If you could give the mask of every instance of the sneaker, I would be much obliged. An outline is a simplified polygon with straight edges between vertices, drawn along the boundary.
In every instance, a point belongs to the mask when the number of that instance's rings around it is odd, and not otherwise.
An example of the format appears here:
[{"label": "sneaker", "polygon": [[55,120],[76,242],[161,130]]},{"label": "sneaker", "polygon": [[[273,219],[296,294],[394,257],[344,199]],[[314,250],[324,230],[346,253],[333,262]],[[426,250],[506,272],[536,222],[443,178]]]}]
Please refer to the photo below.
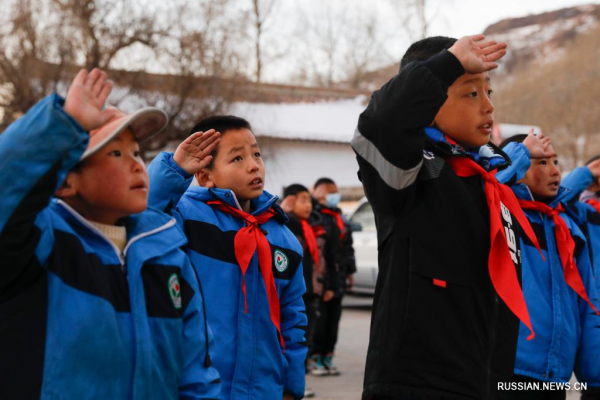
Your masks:
[{"label": "sneaker", "polygon": [[305,387],[304,396],[304,398],[310,398],[315,397],[315,392],[309,388],[307,387]]},{"label": "sneaker", "polygon": [[331,375],[339,375],[340,373],[336,366],[334,365],[332,361],[333,356],[331,353],[330,355],[326,355],[323,360],[323,364],[326,369],[328,374]]},{"label": "sneaker", "polygon": [[319,376],[324,376],[329,374],[328,370],[327,370],[322,361],[322,357],[319,355],[315,355],[311,357],[312,362],[311,363],[311,367],[310,372],[312,375]]}]

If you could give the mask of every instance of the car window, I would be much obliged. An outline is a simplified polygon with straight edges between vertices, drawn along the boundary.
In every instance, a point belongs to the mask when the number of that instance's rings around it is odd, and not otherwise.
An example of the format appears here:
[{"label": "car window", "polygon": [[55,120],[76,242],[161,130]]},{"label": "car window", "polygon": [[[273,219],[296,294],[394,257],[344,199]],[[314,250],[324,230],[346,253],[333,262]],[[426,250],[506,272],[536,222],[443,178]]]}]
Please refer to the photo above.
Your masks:
[{"label": "car window", "polygon": [[363,232],[372,232],[376,231],[375,220],[373,211],[370,203],[363,203],[357,210],[351,218],[351,222],[360,224]]}]

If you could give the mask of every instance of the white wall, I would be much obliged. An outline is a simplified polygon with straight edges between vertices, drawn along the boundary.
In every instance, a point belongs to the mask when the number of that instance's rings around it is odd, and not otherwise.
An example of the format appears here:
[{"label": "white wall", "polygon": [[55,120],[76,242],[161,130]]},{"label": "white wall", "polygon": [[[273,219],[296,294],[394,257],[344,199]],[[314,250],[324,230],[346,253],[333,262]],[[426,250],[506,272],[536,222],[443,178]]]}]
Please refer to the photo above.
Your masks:
[{"label": "white wall", "polygon": [[259,136],[258,141],[266,166],[266,180],[265,189],[271,193],[281,196],[283,188],[293,183],[299,183],[311,188],[317,179],[327,177],[333,179],[340,188],[347,187],[358,187],[362,186],[357,176],[358,166],[355,156],[349,143],[336,143],[273,139]]}]

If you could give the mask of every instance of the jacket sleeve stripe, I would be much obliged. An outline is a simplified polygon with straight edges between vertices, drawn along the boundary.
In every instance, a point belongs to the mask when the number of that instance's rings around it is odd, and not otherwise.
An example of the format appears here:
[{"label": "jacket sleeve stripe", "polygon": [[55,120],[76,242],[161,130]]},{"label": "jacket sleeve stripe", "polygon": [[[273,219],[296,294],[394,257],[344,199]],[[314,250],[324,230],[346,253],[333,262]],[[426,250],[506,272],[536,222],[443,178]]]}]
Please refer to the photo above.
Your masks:
[{"label": "jacket sleeve stripe", "polygon": [[396,190],[400,190],[409,186],[415,182],[423,162],[422,160],[414,167],[407,170],[402,169],[395,166],[383,157],[381,153],[373,143],[363,136],[357,128],[351,143],[352,147],[356,153],[369,163],[376,170],[383,181],[390,187]]}]

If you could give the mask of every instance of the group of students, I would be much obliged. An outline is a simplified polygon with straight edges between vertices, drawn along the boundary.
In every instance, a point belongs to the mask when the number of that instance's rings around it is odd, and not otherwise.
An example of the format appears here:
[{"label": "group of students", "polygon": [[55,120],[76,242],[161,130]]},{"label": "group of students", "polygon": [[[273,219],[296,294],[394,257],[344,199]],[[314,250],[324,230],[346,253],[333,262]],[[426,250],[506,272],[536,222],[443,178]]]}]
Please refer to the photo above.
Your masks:
[{"label": "group of students", "polygon": [[[323,179],[315,184],[315,214],[309,201],[308,216],[296,212],[306,193],[294,192],[288,199],[290,217],[277,203],[278,198],[263,190],[266,170],[250,123],[236,116],[214,116],[201,120],[173,153],[159,153],[146,171],[138,143],[160,132],[167,125],[167,114],[157,108],[146,108],[129,115],[104,105],[113,87],[102,70],[78,72],[64,99],[57,95],[47,96],[0,135],[0,180],[4,191],[0,205],[0,346],[0,399],[299,399],[305,396],[305,377],[308,348],[305,338],[316,339],[310,354],[317,368],[330,374],[337,373],[332,361],[345,283],[353,271],[353,253],[346,258],[341,246],[351,247],[351,237],[338,208],[339,194],[333,180]],[[319,217],[319,226],[303,230],[310,215]],[[301,231],[291,232],[294,220],[300,221]],[[328,237],[315,251],[315,238]],[[327,269],[327,281],[316,274]],[[305,334],[316,326],[320,334]],[[305,301],[313,306],[306,315]],[[305,275],[311,278],[306,292]],[[190,185],[195,176],[199,186]]]},{"label": "group of students", "polygon": [[583,399],[600,399],[600,276],[600,225],[600,160],[572,171],[562,183],[557,156],[548,137],[530,134],[512,137],[498,147],[489,142],[494,120],[490,72],[506,52],[506,44],[486,41],[483,35],[460,38],[432,37],[413,43],[402,59],[400,73],[374,93],[366,110],[361,114],[352,144],[359,163],[359,175],[375,214],[379,246],[379,276],[375,294],[363,399],[529,399],[566,399],[566,390],[544,390],[543,382],[568,383],[574,371],[583,388]]},{"label": "group of students", "polygon": [[[0,399],[299,399],[305,395],[305,373],[337,374],[332,361],[344,289],[352,285],[353,261],[351,234],[338,209],[339,194],[333,180],[319,179],[312,192],[297,183],[286,188],[283,203],[264,190],[265,166],[249,122],[233,116],[213,116],[200,121],[173,153],[160,153],[146,170],[140,157],[139,142],[161,131],[167,125],[167,114],[152,107],[127,115],[104,104],[112,88],[103,71],[79,71],[64,99],[54,94],[42,100],[0,136],[0,272]],[[360,177],[376,217],[380,268],[375,295],[363,395],[363,399],[436,399],[565,398],[565,392],[503,392],[502,382],[568,382],[573,372],[588,385],[583,398],[600,398],[600,278],[600,161],[594,160],[562,180],[550,139],[530,134],[513,138],[499,148],[489,142],[493,122],[490,72],[507,47],[478,35],[459,39],[436,37],[414,43],[403,57],[400,73],[374,94],[359,120],[352,146],[357,155]]]},{"label": "group of students", "polygon": [[[333,362],[333,358],[342,310],[342,300],[345,292],[353,287],[353,275],[356,269],[351,229],[338,206],[341,197],[335,182],[329,178],[321,178],[314,183],[312,195],[308,188],[300,184],[292,184],[285,188],[281,205],[289,217],[288,228],[294,233],[302,247],[304,256],[303,262],[306,291],[304,298],[308,320],[306,338],[309,349],[306,367],[306,372],[316,376],[324,376],[339,375],[339,371]],[[304,397],[314,397],[314,392],[307,388]]]}]

